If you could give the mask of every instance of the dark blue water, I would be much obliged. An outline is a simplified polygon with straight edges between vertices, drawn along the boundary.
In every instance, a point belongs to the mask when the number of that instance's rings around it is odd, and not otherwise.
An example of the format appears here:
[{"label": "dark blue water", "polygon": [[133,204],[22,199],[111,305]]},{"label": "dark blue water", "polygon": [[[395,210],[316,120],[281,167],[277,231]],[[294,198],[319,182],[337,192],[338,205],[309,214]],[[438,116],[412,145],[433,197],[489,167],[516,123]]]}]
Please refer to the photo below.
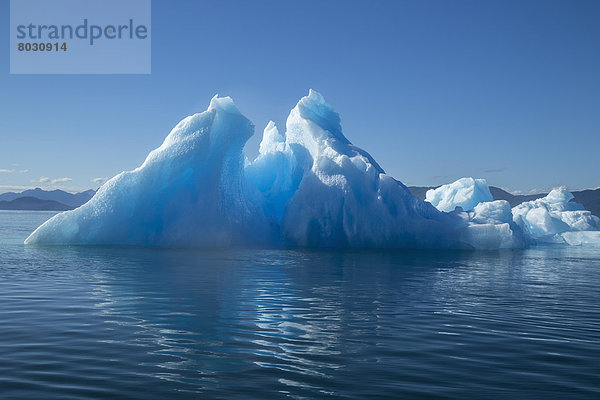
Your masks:
[{"label": "dark blue water", "polygon": [[209,251],[58,247],[42,248],[21,245],[24,238],[52,213],[34,212],[0,212],[0,397],[37,399],[126,398],[220,398],[224,399],[319,398],[452,398],[529,399],[600,398],[600,249],[570,248],[540,248],[521,251],[491,252],[397,252]]}]

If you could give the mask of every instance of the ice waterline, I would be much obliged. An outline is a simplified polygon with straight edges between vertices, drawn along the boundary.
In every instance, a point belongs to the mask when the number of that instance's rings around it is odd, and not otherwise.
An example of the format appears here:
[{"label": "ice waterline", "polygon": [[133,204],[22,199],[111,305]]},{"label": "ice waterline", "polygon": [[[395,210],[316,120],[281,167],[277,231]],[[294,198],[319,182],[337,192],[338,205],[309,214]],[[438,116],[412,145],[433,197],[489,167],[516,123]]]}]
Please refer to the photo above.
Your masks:
[{"label": "ice waterline", "polygon": [[318,92],[311,90],[290,112],[283,134],[271,121],[265,129],[257,158],[244,164],[243,147],[254,131],[254,125],[243,116],[229,97],[214,97],[206,111],[185,118],[170,133],[160,147],[150,153],[142,165],[134,170],[118,174],[103,185],[91,200],[79,208],[58,214],[36,229],[24,242],[30,244],[124,245],[196,247],[248,246],[340,248],[457,248],[490,249],[523,247],[540,241],[573,244],[599,244],[600,220],[570,201],[566,191],[553,191],[546,199],[512,208],[504,201],[493,201],[485,180],[466,178],[429,192],[425,202],[414,197],[404,185],[387,174],[367,152],[353,145],[342,133],[340,117]]}]

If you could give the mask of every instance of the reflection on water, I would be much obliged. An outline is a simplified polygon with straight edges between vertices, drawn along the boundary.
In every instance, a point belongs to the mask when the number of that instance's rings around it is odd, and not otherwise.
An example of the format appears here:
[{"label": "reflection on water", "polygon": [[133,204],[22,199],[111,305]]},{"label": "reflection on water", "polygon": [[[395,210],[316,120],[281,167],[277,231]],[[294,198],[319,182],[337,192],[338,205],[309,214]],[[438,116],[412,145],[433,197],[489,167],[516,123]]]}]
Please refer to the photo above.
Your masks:
[{"label": "reflection on water", "polygon": [[[15,238],[22,233],[4,229],[0,234],[0,391],[5,398],[316,398],[407,398],[424,396],[446,398],[591,398],[599,395],[600,325],[599,254],[591,250],[572,248],[546,248],[509,252],[396,252],[208,251],[121,248],[25,247]],[[29,216],[32,225],[41,217]]]}]

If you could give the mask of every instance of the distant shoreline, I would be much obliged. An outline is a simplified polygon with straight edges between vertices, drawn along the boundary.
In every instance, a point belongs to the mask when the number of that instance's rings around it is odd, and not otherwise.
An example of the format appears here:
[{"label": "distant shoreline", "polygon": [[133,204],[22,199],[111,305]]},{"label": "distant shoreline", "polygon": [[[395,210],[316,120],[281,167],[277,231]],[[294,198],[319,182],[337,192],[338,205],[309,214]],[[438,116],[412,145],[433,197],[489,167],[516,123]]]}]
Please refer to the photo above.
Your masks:
[{"label": "distant shoreline", "polygon": [[71,193],[61,190],[57,190],[47,191],[40,188],[35,188],[18,193],[10,192],[0,194],[0,210],[48,211],[65,211],[74,209],[84,204],[92,198],[95,193],[94,189],[77,193]]}]

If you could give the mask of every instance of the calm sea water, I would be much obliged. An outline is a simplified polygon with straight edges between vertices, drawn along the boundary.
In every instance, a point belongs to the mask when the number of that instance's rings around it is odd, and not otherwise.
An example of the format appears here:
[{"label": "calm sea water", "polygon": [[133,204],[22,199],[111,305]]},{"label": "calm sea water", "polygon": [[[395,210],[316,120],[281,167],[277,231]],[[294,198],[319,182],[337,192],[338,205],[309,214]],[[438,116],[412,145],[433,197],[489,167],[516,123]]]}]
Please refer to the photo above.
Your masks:
[{"label": "calm sea water", "polygon": [[350,398],[450,398],[531,399],[600,398],[600,249],[570,248],[539,248],[522,251],[484,252],[398,252],[208,251],[81,247],[32,247],[21,244],[26,236],[53,212],[0,212],[0,397],[36,399],[127,398],[160,399],[183,398],[261,399]]}]

